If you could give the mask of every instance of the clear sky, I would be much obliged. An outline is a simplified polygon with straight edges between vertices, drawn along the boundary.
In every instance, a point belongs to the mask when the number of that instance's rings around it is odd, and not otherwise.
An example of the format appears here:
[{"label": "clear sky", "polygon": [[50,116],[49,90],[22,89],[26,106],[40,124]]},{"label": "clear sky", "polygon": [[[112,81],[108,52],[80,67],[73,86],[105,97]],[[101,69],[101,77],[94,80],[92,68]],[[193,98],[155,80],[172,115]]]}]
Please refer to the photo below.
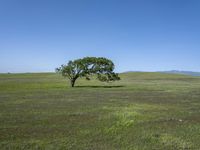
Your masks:
[{"label": "clear sky", "polygon": [[86,56],[102,56],[112,59],[116,65],[116,72],[131,71],[149,71],[180,70],[200,71],[200,0],[0,0],[0,72],[33,72],[54,71],[54,69],[69,60],[79,58]]}]

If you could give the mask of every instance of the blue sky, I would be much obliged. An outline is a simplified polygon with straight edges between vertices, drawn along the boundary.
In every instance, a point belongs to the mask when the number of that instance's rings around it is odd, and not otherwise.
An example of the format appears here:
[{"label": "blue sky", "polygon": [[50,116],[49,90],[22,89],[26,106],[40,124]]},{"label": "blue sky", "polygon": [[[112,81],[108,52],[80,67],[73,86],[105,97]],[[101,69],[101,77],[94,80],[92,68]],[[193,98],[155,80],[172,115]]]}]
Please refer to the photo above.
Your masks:
[{"label": "blue sky", "polygon": [[133,70],[138,71],[149,71],[180,70],[200,71],[200,0],[104,0],[0,0],[0,72],[37,72],[54,71],[54,69],[69,60],[89,56],[106,57],[112,59],[116,65],[116,71],[120,72]]}]

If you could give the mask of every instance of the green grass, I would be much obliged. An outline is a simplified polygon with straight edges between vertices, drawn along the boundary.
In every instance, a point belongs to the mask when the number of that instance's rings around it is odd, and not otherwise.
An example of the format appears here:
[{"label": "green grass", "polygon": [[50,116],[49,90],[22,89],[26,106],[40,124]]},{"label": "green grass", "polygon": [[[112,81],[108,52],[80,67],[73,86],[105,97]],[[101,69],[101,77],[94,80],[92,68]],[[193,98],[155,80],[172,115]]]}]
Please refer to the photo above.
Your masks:
[{"label": "green grass", "polygon": [[155,73],[134,73],[120,74],[122,81],[107,84],[95,80],[87,81],[83,79],[78,80],[75,88],[69,88],[67,80],[56,74],[52,73],[41,73],[39,74],[0,74],[0,149],[17,149],[21,150],[34,149],[41,149],[54,150],[58,149],[93,150],[152,150],[150,149],[177,150],[200,149],[200,78],[181,75],[175,75]]}]

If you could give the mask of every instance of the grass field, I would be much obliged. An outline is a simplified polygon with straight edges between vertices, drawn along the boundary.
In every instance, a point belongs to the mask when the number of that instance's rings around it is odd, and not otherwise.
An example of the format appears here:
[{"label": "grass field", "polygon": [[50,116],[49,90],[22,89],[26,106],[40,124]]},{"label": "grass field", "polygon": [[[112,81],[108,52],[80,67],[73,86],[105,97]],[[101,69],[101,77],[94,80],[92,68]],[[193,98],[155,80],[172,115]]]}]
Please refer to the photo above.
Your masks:
[{"label": "grass field", "polygon": [[102,83],[94,80],[86,81],[82,79],[78,80],[75,89],[68,86],[67,80],[56,74],[52,73],[42,73],[38,74],[0,74],[0,149],[17,149],[21,150],[36,149],[44,149],[51,150],[63,149],[86,150],[177,150],[200,149],[200,78],[181,75],[174,75],[155,73],[133,73],[121,74],[121,81],[108,84]]}]

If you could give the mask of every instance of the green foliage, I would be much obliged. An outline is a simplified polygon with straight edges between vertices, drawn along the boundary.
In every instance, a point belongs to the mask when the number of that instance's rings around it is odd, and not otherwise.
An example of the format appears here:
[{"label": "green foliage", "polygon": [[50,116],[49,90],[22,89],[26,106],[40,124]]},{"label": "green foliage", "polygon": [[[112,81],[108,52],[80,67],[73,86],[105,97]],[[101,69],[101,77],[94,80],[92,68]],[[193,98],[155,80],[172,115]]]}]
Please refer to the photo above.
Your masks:
[{"label": "green foliage", "polygon": [[106,82],[120,80],[118,74],[113,72],[114,68],[114,63],[110,60],[106,58],[100,57],[86,57],[82,59],[78,59],[73,61],[69,61],[67,65],[61,65],[61,67],[57,68],[56,67],[56,72],[61,73],[63,77],[68,77],[71,82],[71,86],[73,87],[75,83],[76,80],[80,77],[84,77],[87,79],[85,80],[90,80],[90,77],[96,74],[98,79],[103,82]]}]

